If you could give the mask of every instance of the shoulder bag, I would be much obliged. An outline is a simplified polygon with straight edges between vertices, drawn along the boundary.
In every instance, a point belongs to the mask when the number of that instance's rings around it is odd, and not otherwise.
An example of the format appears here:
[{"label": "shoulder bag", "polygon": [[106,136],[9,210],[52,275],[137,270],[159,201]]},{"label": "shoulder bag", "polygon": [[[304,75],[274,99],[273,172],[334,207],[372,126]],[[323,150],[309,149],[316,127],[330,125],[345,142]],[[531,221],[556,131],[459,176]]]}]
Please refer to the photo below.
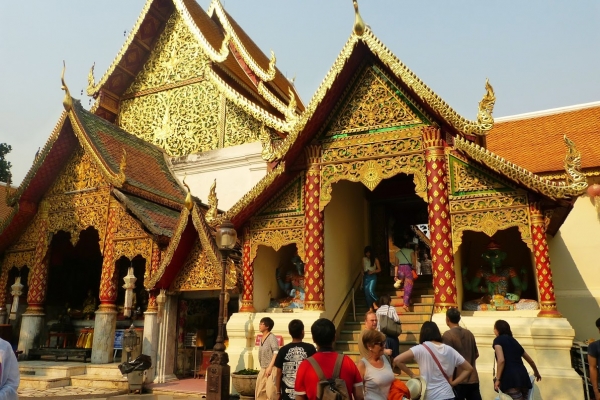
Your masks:
[{"label": "shoulder bag", "polygon": [[[427,345],[423,344],[421,344],[430,354],[435,362],[440,371],[448,383],[449,385],[451,381],[451,380],[445,372],[437,358],[433,352]],[[451,385],[450,385],[453,392],[456,395],[455,387]]]},{"label": "shoulder bag", "polygon": [[379,320],[380,330],[383,333],[388,336],[394,337],[398,337],[402,332],[401,321],[396,321],[390,316],[391,306],[388,305],[388,311],[386,315],[378,315]]},{"label": "shoulder bag", "polygon": [[[414,280],[418,278],[418,274],[417,273],[413,267],[412,263],[409,261],[405,254],[401,251],[400,251],[402,255],[410,266],[411,266],[411,270],[413,279]],[[418,261],[417,262],[418,264]]]}]

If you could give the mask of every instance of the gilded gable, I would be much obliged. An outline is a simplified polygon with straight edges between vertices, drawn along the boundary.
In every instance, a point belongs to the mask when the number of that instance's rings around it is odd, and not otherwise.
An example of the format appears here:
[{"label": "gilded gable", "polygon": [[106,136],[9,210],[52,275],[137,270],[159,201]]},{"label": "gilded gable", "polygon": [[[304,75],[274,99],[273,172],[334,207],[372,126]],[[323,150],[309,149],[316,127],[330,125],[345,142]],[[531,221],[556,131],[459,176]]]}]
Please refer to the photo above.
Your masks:
[{"label": "gilded gable", "polygon": [[482,195],[506,192],[515,192],[517,189],[511,186],[497,175],[471,164],[452,155],[448,156],[450,176],[450,196],[459,196]]},{"label": "gilded gable", "polygon": [[208,60],[197,41],[179,14],[175,11],[170,18],[153,51],[143,68],[121,100],[118,121],[118,125],[123,129],[139,137],[164,149],[169,155],[178,156],[215,149],[219,144],[219,121],[220,107],[219,92],[213,84],[205,79],[204,72]]},{"label": "gilded gable", "polygon": [[224,147],[234,146],[246,143],[255,142],[259,140],[259,136],[261,123],[249,115],[239,107],[232,102],[228,100],[226,102],[226,119],[225,132]]},{"label": "gilded gable", "polygon": [[360,73],[348,92],[344,96],[345,100],[340,105],[332,122],[325,136],[329,137],[338,135],[392,127],[411,126],[428,123],[422,114],[378,67],[371,66],[366,68]]},{"label": "gilded gable", "polygon": [[303,175],[299,174],[297,178],[290,183],[273,198],[257,215],[260,217],[278,217],[290,215],[304,214],[303,200],[304,198],[304,182]]}]

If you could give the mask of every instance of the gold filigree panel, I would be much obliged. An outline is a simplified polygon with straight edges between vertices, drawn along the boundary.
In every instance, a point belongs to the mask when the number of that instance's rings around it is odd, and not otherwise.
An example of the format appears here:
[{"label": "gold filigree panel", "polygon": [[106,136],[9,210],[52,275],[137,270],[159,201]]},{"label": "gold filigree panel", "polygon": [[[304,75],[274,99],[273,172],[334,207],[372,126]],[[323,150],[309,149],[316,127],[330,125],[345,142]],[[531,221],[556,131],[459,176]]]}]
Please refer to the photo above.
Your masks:
[{"label": "gold filigree panel", "polygon": [[257,254],[258,246],[262,245],[273,248],[276,252],[282,247],[289,244],[296,244],[298,254],[303,261],[306,261],[304,251],[304,227],[299,228],[287,228],[279,230],[250,231],[251,238],[250,261],[253,261]]},{"label": "gold filigree panel", "polygon": [[349,100],[341,109],[337,117],[333,122],[327,136],[360,131],[368,129],[376,129],[393,126],[420,124],[421,120],[395,93],[398,89],[393,87],[376,74],[374,70],[369,67],[364,70],[355,87],[349,95]]},{"label": "gold filigree panel", "polygon": [[413,174],[416,194],[427,201],[426,190],[425,160],[422,154],[407,155],[392,157],[384,157],[376,159],[334,164],[323,165],[321,171],[321,185],[320,210],[324,210],[325,206],[331,201],[332,195],[332,187],[333,183],[343,180],[363,183],[368,189],[372,190],[384,179],[390,178],[400,173]]},{"label": "gold filigree panel", "polygon": [[219,98],[218,91],[211,83],[204,81],[184,86],[162,91],[144,96],[120,101],[121,105],[118,124],[121,128],[139,137],[164,149],[169,155],[176,156],[211,150],[218,147],[218,132]]},{"label": "gold filigree panel", "polygon": [[266,204],[266,205],[257,215],[260,217],[282,217],[288,215],[299,214],[304,215],[304,175],[302,172],[301,174],[274,196],[272,201]]},{"label": "gold filigree panel", "polygon": [[518,227],[523,242],[533,251],[533,245],[531,236],[529,212],[528,207],[481,211],[459,214],[451,214],[453,250],[456,253],[462,241],[462,235],[465,230],[478,232],[482,232],[491,237],[497,232],[512,227]]},{"label": "gold filigree panel", "polygon": [[20,236],[17,242],[8,248],[8,252],[15,251],[21,251],[27,249],[34,249],[36,245],[37,241],[38,233],[38,226],[40,218],[40,214],[38,213],[33,220],[26,229],[24,233]]},{"label": "gold filigree panel", "polygon": [[484,197],[455,200],[454,199],[450,200],[450,210],[453,214],[465,212],[479,211],[483,210],[508,208],[515,207],[527,207],[528,203],[526,195],[516,195],[512,196],[506,195],[496,195],[492,197]]},{"label": "gold filigree panel", "polygon": [[259,140],[261,125],[259,121],[252,117],[231,101],[227,99],[226,104],[226,117],[225,128],[224,147],[234,146],[252,142],[260,141]]},{"label": "gold filigree panel", "polygon": [[2,268],[10,270],[14,267],[20,268],[24,266],[31,268],[33,267],[35,256],[35,248],[30,251],[7,252],[2,263]]},{"label": "gold filigree panel", "polygon": [[115,240],[118,240],[128,238],[134,238],[147,237],[148,235],[140,225],[134,218],[129,215],[123,207],[119,207],[118,212],[117,221],[118,221],[116,230],[115,235]]},{"label": "gold filigree panel", "polygon": [[134,81],[124,94],[129,95],[134,93],[171,84],[198,77],[203,75],[204,67],[208,63],[208,59],[203,52],[199,43],[187,26],[180,14],[176,10],[168,20],[165,27],[148,59]]},{"label": "gold filigree panel", "polygon": [[[178,291],[205,290],[218,290],[221,286],[221,264],[215,265],[208,258],[206,253],[202,248],[200,243],[197,239],[193,248],[171,286],[171,290]],[[227,289],[232,289],[236,286],[237,278],[237,273],[233,261],[229,258],[227,266],[225,285]]]},{"label": "gold filigree panel", "polygon": [[[108,186],[104,178],[91,158],[83,149],[79,148],[73,155],[61,172],[46,195],[46,197],[58,196],[63,195],[67,192],[77,191]],[[53,202],[49,202],[51,207]]]},{"label": "gold filigree panel", "polygon": [[113,258],[115,261],[124,256],[130,260],[131,260],[140,254],[146,261],[145,269],[149,269],[152,257],[152,239],[148,238],[141,239],[119,240],[114,242],[114,247]]},{"label": "gold filigree panel", "polygon": [[[380,135],[360,135],[347,138],[339,139],[331,143],[323,144],[322,158],[322,162],[326,163],[331,162],[348,161],[358,159],[386,157],[422,151],[422,138],[415,136],[405,137],[406,135],[399,131],[385,133]],[[418,132],[406,132],[410,135]]]},{"label": "gold filigree panel", "polygon": [[453,192],[476,192],[489,191],[497,189],[503,189],[507,186],[500,182],[470,167],[459,162],[455,162],[452,164]]}]

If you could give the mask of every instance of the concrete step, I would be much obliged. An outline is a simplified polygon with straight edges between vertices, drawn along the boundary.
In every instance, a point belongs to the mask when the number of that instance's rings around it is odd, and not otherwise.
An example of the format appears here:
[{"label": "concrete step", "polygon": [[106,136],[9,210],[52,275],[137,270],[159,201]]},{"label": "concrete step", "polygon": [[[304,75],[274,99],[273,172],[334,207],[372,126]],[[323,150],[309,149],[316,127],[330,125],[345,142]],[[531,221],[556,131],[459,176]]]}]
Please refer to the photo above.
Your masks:
[{"label": "concrete step", "polygon": [[87,364],[86,375],[101,376],[118,378],[122,378],[122,374],[118,368],[119,363],[111,363],[109,364]]},{"label": "concrete step", "polygon": [[54,377],[69,377],[75,375],[86,374],[86,368],[91,364],[87,363],[74,362],[64,363],[59,363],[52,361],[21,361],[19,364],[19,370],[22,377],[32,376],[37,377],[41,376]]},{"label": "concrete step", "polygon": [[21,375],[20,378],[19,390],[24,389],[50,389],[62,387],[69,386],[71,382],[71,377],[49,376],[41,376],[25,375]]},{"label": "concrete step", "polygon": [[[339,340],[341,341],[336,341],[336,350],[344,352],[346,351],[353,352],[359,352],[358,341],[343,341]],[[400,341],[400,352],[407,350],[419,343],[415,341]]]},{"label": "concrete step", "polygon": [[113,389],[119,391],[128,390],[128,382],[126,377],[117,378],[111,376],[89,375],[80,375],[71,377],[71,385],[75,387],[94,388],[98,388]]},{"label": "concrete step", "polygon": [[[420,329],[420,325],[418,330],[409,330],[403,323],[403,330],[400,336],[399,335],[399,340],[402,341],[417,342],[419,339]],[[336,345],[341,341],[358,341],[360,336],[360,331],[342,330],[337,341],[336,340]]]}]

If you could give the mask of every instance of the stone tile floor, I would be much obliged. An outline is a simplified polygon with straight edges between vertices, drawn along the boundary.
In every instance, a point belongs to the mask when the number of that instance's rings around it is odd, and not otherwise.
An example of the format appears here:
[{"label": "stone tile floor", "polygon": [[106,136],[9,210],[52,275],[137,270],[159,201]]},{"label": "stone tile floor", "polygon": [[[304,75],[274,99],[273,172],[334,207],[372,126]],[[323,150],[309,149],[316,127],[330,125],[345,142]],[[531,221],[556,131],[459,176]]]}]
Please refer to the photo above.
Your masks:
[{"label": "stone tile floor", "polygon": [[63,387],[48,389],[37,389],[33,388],[19,389],[18,391],[19,399],[46,398],[58,400],[59,399],[69,399],[71,400],[89,398],[105,398],[121,394],[113,389],[97,388],[88,388],[68,386],[67,387]]}]

